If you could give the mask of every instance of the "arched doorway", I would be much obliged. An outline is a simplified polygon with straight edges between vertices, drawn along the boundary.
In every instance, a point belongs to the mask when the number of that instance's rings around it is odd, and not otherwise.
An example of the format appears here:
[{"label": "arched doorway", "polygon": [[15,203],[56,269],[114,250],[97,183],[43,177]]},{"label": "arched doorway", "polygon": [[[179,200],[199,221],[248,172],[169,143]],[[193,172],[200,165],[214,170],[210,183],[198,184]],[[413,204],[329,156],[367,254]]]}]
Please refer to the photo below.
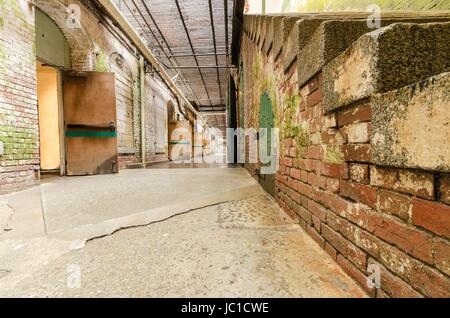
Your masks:
[{"label": "arched doorway", "polygon": [[37,64],[36,69],[37,85],[38,110],[40,145],[40,167],[42,173],[55,173],[63,175],[65,170],[64,131],[63,123],[62,94],[62,76],[61,69],[71,69],[71,64],[70,57],[71,53],[68,41],[62,31],[54,21],[42,11],[36,7],[35,15],[36,35],[36,52]]},{"label": "arched doorway", "polygon": [[37,0],[35,13],[36,35],[37,81],[41,172],[57,173],[61,175],[88,175],[114,173],[118,171],[118,160],[115,79],[114,73],[91,72],[90,50],[92,43],[84,32],[82,27],[74,30],[68,29],[61,20],[61,16],[66,16],[66,8],[57,1],[52,5],[47,2]]}]

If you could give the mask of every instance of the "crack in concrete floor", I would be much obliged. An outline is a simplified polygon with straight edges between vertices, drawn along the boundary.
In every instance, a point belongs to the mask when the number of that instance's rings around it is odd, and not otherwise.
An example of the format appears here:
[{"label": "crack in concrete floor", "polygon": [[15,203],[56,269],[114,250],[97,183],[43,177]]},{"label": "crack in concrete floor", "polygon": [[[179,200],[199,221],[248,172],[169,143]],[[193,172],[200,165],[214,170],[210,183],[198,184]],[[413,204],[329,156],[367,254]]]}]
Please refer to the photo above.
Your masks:
[{"label": "crack in concrete floor", "polygon": [[[290,219],[266,193],[249,176],[247,180],[241,176],[241,186],[228,191],[219,191],[170,205],[156,207],[146,211],[105,220],[92,224],[85,224],[46,235],[29,238],[0,240],[0,269],[5,269],[9,272],[1,274],[0,296],[37,297],[215,297],[365,297],[358,287],[304,231]],[[80,266],[81,274],[81,288],[68,288],[68,268],[72,265]],[[233,176],[242,174],[234,171]]]},{"label": "crack in concrete floor", "polygon": [[[266,222],[269,212],[288,225],[289,218],[264,195],[258,195],[249,199],[230,201],[192,210],[146,226],[132,227],[92,241],[82,249],[70,252],[52,260],[45,266],[36,271],[33,276],[21,280],[10,289],[0,290],[1,296],[52,297],[262,297],[364,297],[363,293],[315,243],[297,225],[297,231],[285,230],[272,231],[270,227],[279,228],[278,222]],[[81,288],[67,288],[68,266],[80,267]],[[236,206],[247,206],[259,201],[253,208],[251,217],[243,218]],[[235,226],[222,227],[225,221],[230,225],[228,218],[223,218],[224,213],[233,218]],[[259,205],[271,207],[260,210]]]}]

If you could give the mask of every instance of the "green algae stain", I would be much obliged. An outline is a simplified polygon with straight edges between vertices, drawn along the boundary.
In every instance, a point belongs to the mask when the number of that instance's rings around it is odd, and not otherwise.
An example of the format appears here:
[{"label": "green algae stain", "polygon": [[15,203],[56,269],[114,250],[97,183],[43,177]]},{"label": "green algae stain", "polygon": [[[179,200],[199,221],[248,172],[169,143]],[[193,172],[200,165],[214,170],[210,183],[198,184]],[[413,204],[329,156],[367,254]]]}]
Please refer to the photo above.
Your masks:
[{"label": "green algae stain", "polygon": [[325,161],[330,164],[340,164],[344,163],[344,156],[339,146],[335,146],[329,145],[331,146],[324,146],[325,150]]}]

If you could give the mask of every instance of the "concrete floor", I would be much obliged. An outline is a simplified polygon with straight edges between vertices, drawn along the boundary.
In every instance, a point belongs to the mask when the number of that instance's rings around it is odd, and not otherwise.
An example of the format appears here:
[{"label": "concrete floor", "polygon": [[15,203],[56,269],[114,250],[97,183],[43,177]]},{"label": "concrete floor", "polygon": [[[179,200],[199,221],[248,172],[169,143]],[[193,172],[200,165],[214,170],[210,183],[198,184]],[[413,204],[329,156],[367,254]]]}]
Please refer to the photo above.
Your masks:
[{"label": "concrete floor", "polygon": [[[358,287],[304,231],[290,219],[243,169],[199,169],[152,169],[123,171],[120,175],[76,178],[59,178],[47,180],[39,187],[0,198],[1,213],[7,216],[0,225],[9,231],[0,232],[0,296],[38,297],[125,297],[365,297]],[[77,283],[73,289],[74,276]]]}]

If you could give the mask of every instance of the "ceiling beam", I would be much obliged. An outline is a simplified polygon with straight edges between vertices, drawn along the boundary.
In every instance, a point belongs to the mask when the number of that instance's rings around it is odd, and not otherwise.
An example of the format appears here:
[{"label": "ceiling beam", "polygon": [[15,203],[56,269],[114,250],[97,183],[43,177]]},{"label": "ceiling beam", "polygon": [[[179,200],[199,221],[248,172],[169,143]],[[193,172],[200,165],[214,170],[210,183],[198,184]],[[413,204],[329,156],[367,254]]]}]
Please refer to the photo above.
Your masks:
[{"label": "ceiling beam", "polygon": [[215,63],[217,67],[216,69],[218,86],[219,86],[219,94],[221,101],[222,99],[222,88],[220,78],[219,69],[219,65],[217,53],[217,49],[216,36],[214,24],[214,18],[212,5],[212,1],[210,0],[208,1],[209,5],[210,22],[211,26],[213,39],[213,43],[215,55]]},{"label": "ceiling beam", "polygon": [[201,118],[205,125],[207,124],[196,110],[177,85],[173,82],[171,78],[141,38],[113,2],[109,0],[97,0],[99,2],[113,21],[124,33],[136,47],[137,49],[150,64],[152,64],[155,69],[160,75],[171,91],[183,101],[193,113]]},{"label": "ceiling beam", "polygon": [[[136,0],[131,0],[134,6],[139,13],[142,19],[147,26],[148,29],[157,43],[159,47],[164,54],[171,65],[175,66],[173,62],[169,57],[156,35],[150,26],[147,20],[142,13],[135,1]],[[174,54],[173,53],[164,36],[161,32],[149,10],[145,3],[141,0],[142,4],[144,5],[148,15],[150,16],[157,29],[160,33],[165,43],[168,48],[170,54]],[[144,28],[133,13],[130,7],[128,6],[127,1],[123,1],[125,5],[130,12],[133,17],[150,41],[150,37],[146,33]],[[186,82],[182,82],[183,85],[189,93],[189,90],[195,99],[199,99],[198,98],[191,86],[186,84]],[[175,59],[175,63],[179,66],[178,62]],[[176,73],[180,75],[179,71]]]}]

